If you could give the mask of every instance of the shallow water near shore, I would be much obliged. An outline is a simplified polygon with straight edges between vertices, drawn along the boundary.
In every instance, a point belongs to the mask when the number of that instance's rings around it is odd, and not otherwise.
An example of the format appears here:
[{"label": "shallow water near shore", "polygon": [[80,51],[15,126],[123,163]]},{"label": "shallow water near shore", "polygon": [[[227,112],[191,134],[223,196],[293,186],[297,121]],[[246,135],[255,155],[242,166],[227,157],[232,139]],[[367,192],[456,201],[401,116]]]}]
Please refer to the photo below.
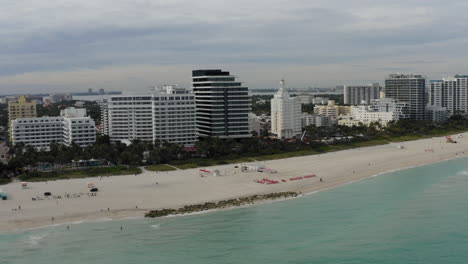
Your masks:
[{"label": "shallow water near shore", "polygon": [[464,158],[390,173],[316,194],[281,202],[264,204],[250,207],[177,217],[108,221],[78,224],[63,225],[4,234],[0,234],[0,264],[15,263],[218,263],[393,263],[466,263],[468,256],[468,159]]}]

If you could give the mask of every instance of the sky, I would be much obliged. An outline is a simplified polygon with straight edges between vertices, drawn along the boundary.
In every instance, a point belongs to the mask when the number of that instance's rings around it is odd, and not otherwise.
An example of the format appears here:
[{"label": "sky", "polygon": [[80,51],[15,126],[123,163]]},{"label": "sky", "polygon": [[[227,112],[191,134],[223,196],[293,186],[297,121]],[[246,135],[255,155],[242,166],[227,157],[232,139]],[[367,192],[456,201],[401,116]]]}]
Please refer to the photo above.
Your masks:
[{"label": "sky", "polygon": [[285,78],[289,87],[324,87],[382,82],[389,73],[420,73],[431,79],[438,79],[460,73],[468,74],[468,26],[466,15],[468,1],[440,0],[197,0],[0,0],[0,94],[19,93],[75,92],[103,88],[107,90],[142,91],[153,85],[174,84],[189,87],[192,69],[220,68],[229,71],[250,88],[276,88],[281,78]]}]

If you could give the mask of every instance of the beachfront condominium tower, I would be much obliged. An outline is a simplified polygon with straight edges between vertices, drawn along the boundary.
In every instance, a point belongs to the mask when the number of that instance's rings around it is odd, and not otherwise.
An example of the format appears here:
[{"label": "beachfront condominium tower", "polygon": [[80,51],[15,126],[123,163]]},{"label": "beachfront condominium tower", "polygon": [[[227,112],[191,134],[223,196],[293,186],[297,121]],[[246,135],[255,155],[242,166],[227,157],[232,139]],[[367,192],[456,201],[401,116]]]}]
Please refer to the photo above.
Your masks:
[{"label": "beachfront condominium tower", "polygon": [[196,104],[196,120],[198,136],[203,137],[238,138],[244,138],[252,136],[249,129],[250,98],[248,88],[243,86],[241,82],[236,81],[236,77],[231,75],[229,72],[218,69],[212,70],[194,70],[192,73],[192,83]]},{"label": "beachfront condominium tower", "polygon": [[434,80],[430,82],[429,91],[429,100],[428,105],[431,106],[441,107],[446,109],[450,115],[459,114],[464,114],[468,113],[468,75],[456,75],[452,78],[445,78],[441,80]]},{"label": "beachfront condominium tower", "polygon": [[408,118],[414,120],[424,120],[426,116],[425,114],[426,102],[426,96],[425,89],[426,79],[422,75],[406,74],[390,74],[385,81],[385,98],[392,98],[404,102],[408,103]]},{"label": "beachfront condominium tower", "polygon": [[302,133],[302,125],[301,100],[297,97],[291,97],[285,85],[285,81],[281,80],[279,89],[271,101],[271,133],[276,135],[279,138],[284,138],[288,139],[293,137],[298,136]]},{"label": "beachfront condominium tower", "polygon": [[116,95],[111,97],[106,105],[102,105],[102,114],[107,116],[105,119],[103,132],[108,134],[111,141],[115,141],[128,142],[136,139],[145,141],[162,142],[167,142],[187,146],[192,146],[197,139],[196,133],[195,112],[195,103],[194,94],[185,89],[170,85],[166,85],[159,89],[154,90],[151,94],[139,95]]},{"label": "beachfront condominium tower", "polygon": [[364,86],[344,86],[344,104],[349,105],[358,105],[362,104],[369,105],[372,99],[380,99],[380,92],[381,88],[378,83],[373,83],[372,85]]}]

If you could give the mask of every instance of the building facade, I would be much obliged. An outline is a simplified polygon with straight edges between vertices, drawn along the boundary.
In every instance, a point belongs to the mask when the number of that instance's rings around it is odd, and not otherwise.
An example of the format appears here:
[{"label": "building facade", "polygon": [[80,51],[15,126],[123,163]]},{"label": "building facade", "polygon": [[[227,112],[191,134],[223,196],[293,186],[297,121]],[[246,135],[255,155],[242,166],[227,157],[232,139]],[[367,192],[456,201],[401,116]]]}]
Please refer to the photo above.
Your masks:
[{"label": "building facade", "polygon": [[257,135],[259,135],[261,131],[261,118],[253,113],[249,113],[249,131],[257,133]]},{"label": "building facade", "polygon": [[337,123],[337,119],[328,116],[316,115],[314,114],[302,113],[302,127],[306,127],[312,125],[317,127],[328,126],[332,126]]},{"label": "building facade", "polygon": [[371,100],[380,98],[380,94],[381,88],[378,83],[373,83],[372,85],[366,86],[344,86],[344,104],[349,105],[358,105],[362,104],[369,105]]},{"label": "building facade", "polygon": [[53,143],[68,145],[68,146],[74,143],[81,147],[85,147],[94,144],[96,140],[96,135],[95,122],[90,117],[86,116],[86,110],[84,109],[67,108],[67,109],[61,111],[61,116],[51,117],[20,118],[13,120],[11,124],[12,130],[11,138],[13,146],[21,143],[32,146],[39,150],[48,150]]},{"label": "building facade", "polygon": [[335,118],[335,119],[341,116],[349,115],[351,112],[351,107],[349,106],[344,106],[336,105],[334,100],[329,100],[327,105],[316,105],[314,108],[314,114],[319,115]]},{"label": "building facade", "polygon": [[385,81],[385,97],[395,99],[399,101],[408,103],[408,118],[414,120],[424,120],[426,117],[426,94],[425,90],[426,80],[422,75],[406,74],[390,74]]},{"label": "building facade", "polygon": [[452,78],[447,78],[440,80],[436,80],[430,81],[430,84],[428,94],[428,106],[443,107],[448,111],[449,115],[460,114],[468,114],[468,75],[456,75]]},{"label": "building facade", "polygon": [[36,105],[34,102],[29,101],[26,97],[27,96],[20,96],[15,99],[10,100],[8,104],[8,121],[10,125],[13,120],[20,118],[33,118],[37,116],[37,112]]},{"label": "building facade", "polygon": [[377,99],[371,100],[371,105],[365,105],[353,106],[351,110],[351,115],[338,121],[338,124],[341,125],[352,126],[361,124],[368,125],[374,122],[380,123],[381,125],[386,126],[390,122],[408,118],[408,105],[406,102],[402,102],[389,98],[383,99]]},{"label": "building facade", "polygon": [[168,142],[187,146],[191,146],[197,141],[196,130],[195,107],[195,99],[194,95],[185,89],[170,85],[166,85],[160,90],[155,90],[153,94],[143,95],[116,95],[111,97],[107,104],[104,101],[101,106],[101,112],[103,116],[104,133],[109,135],[111,141],[131,141],[136,139],[145,141],[160,142]]},{"label": "building facade", "polygon": [[214,70],[194,70],[192,73],[192,84],[196,102],[196,118],[197,132],[198,136],[203,137],[238,138],[245,138],[251,136],[249,129],[250,98],[248,88],[243,86],[241,82],[236,81],[236,77],[229,74],[229,72],[216,69]]},{"label": "building facade", "polygon": [[301,116],[302,115],[301,108],[301,100],[297,97],[291,97],[286,88],[284,80],[281,80],[280,87],[278,91],[271,100],[271,133],[276,135],[279,138],[284,138],[288,139],[293,137],[298,136],[302,133]]}]

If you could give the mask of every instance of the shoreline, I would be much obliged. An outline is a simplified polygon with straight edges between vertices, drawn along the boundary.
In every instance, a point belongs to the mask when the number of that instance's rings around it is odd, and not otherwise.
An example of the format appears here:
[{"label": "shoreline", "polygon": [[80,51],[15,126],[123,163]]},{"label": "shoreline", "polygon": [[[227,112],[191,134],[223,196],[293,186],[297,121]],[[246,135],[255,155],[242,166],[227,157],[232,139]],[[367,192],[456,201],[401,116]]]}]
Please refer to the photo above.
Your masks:
[{"label": "shoreline", "polygon": [[[46,183],[31,183],[31,190],[22,190],[14,183],[2,186],[9,193],[14,190],[23,196],[18,197],[13,193],[13,199],[4,204],[11,204],[0,208],[0,233],[18,232],[61,225],[92,222],[100,219],[119,220],[127,218],[140,218],[147,212],[164,208],[178,208],[191,204],[197,204],[238,198],[247,196],[289,191],[302,193],[298,197],[311,195],[389,173],[466,157],[464,152],[468,150],[468,133],[463,133],[463,137],[458,139],[458,144],[445,143],[442,137],[402,142],[406,149],[396,150],[397,143],[377,146],[366,147],[323,154],[262,162],[267,166],[279,170],[278,174],[252,173],[233,173],[219,177],[210,176],[203,178],[198,177],[198,169],[157,173],[145,171],[143,176],[119,176],[120,179],[109,177],[101,182],[96,178],[63,180]],[[39,193],[53,186],[66,189],[76,189],[85,185],[87,181],[94,181],[105,190],[95,198],[88,197],[63,200],[54,205],[54,200],[32,202],[25,194]],[[304,175],[313,164],[312,172],[318,171],[317,175],[324,178],[324,184],[316,179],[269,185],[254,183],[254,179],[263,177],[276,179],[287,178]],[[252,206],[266,203],[282,201],[286,199],[266,199],[247,205]],[[8,209],[21,202],[22,210],[9,213]],[[194,212],[198,214],[238,208],[234,207]],[[118,196],[119,191],[130,200],[125,204],[118,204],[125,200]],[[230,165],[209,167],[223,170],[234,165]],[[162,183],[158,186],[150,184],[156,179]],[[361,165],[356,168],[357,173],[350,174],[356,164]],[[128,204],[144,204],[138,209]],[[424,151],[429,147],[437,151],[430,153]],[[55,219],[53,222],[49,219],[52,214]],[[107,212],[102,209],[113,208]],[[41,208],[34,208],[36,204]],[[176,215],[183,216],[188,214]]]}]

